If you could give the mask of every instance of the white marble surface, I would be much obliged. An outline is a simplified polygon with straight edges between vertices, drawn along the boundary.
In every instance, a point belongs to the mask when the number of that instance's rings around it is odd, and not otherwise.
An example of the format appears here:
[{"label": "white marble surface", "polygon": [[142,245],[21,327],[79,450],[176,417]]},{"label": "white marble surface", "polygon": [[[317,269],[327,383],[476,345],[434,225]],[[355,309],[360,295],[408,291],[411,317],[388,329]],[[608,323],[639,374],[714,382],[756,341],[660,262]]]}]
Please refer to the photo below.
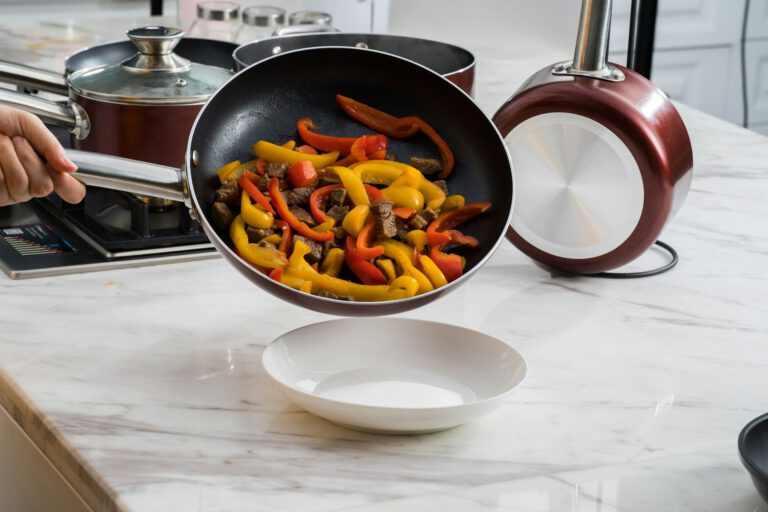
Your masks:
[{"label": "white marble surface", "polygon": [[[405,316],[445,320],[503,338],[523,353],[529,362],[529,377],[514,399],[497,412],[477,422],[442,433],[408,437],[386,437],[348,431],[296,409],[269,384],[259,362],[263,347],[283,331],[327,318],[278,301],[247,282],[220,260],[23,281],[0,278],[0,404],[10,409],[52,460],[96,508],[148,512],[174,510],[216,511],[329,510],[489,510],[534,512],[679,511],[766,512],[737,458],[736,437],[743,424],[768,409],[765,391],[768,372],[768,201],[768,139],[681,106],[694,143],[695,175],[688,201],[661,237],[680,251],[681,263],[670,273],[643,280],[621,281],[552,276],[506,244],[470,282],[437,302]],[[477,100],[489,115],[526,76],[563,55],[509,59],[503,49],[478,48]],[[658,257],[651,253],[637,265],[652,265]]]}]

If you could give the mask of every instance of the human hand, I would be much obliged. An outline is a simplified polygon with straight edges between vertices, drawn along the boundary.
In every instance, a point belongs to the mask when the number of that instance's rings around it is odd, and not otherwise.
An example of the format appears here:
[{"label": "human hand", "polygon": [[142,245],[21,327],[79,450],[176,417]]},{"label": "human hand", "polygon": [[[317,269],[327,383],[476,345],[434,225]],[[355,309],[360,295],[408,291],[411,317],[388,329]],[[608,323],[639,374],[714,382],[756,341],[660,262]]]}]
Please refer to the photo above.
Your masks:
[{"label": "human hand", "polygon": [[76,165],[69,160],[62,146],[37,116],[16,109],[0,106],[0,207],[29,200],[33,197],[43,197],[54,191],[64,200],[70,203],[79,203],[85,195],[85,187],[70,175],[77,170]]}]

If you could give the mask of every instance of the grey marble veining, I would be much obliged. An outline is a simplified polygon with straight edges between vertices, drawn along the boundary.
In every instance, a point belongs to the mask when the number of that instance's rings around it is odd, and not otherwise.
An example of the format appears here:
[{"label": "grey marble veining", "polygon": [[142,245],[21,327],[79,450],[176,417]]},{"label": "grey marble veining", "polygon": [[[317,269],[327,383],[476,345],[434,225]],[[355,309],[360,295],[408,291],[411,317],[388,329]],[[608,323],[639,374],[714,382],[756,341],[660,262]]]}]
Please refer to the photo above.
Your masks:
[{"label": "grey marble veining", "polygon": [[[251,285],[220,260],[21,281],[0,278],[0,400],[96,510],[167,511],[485,510],[532,512],[589,511],[764,511],[736,457],[735,438],[746,421],[768,410],[765,388],[768,365],[768,200],[768,142],[766,138],[681,106],[694,146],[695,176],[688,200],[661,237],[680,251],[681,264],[667,274],[644,280],[619,281],[550,275],[506,243],[468,284],[437,302],[404,316],[444,320],[503,338],[522,352],[530,364],[529,378],[516,396],[498,412],[471,424],[438,434],[404,437],[375,436],[342,429],[295,408],[271,387],[259,363],[263,346],[289,329],[328,318],[281,302]],[[509,61],[502,48],[474,48],[478,58],[476,99],[489,115],[529,74],[563,56],[547,55]],[[31,30],[0,30],[3,45],[22,49]],[[652,251],[630,266],[637,268],[658,264],[661,257]]]}]

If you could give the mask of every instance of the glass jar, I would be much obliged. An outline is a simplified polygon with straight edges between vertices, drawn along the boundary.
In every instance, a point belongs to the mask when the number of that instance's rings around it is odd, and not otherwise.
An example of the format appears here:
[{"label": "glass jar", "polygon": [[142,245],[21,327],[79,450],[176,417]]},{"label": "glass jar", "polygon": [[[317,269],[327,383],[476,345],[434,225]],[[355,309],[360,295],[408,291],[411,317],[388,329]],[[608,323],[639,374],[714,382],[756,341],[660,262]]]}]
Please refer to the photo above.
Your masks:
[{"label": "glass jar", "polygon": [[289,17],[289,25],[317,25],[332,26],[332,16],[328,13],[316,11],[298,11],[292,13]]},{"label": "glass jar", "polygon": [[286,11],[280,7],[268,6],[250,6],[243,9],[242,16],[242,24],[236,40],[237,44],[243,44],[271,37],[275,30],[282,28],[285,24],[285,19]]},{"label": "glass jar", "polygon": [[240,11],[240,7],[238,3],[227,1],[205,1],[197,3],[197,18],[190,28],[189,37],[224,40],[234,42],[240,27],[239,19]]}]

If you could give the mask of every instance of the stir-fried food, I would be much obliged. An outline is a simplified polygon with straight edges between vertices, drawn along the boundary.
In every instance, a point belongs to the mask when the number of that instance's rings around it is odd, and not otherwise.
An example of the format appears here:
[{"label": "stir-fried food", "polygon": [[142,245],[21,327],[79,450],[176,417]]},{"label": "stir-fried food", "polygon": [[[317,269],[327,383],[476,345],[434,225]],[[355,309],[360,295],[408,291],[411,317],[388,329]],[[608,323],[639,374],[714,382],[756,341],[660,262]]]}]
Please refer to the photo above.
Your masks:
[{"label": "stir-fried food", "polygon": [[[257,141],[253,148],[256,158],[247,162],[230,162],[216,171],[221,184],[215,195],[211,215],[217,228],[228,233],[236,253],[257,269],[282,284],[315,295],[341,300],[378,301],[402,299],[434,290],[459,278],[464,273],[465,259],[451,250],[461,246],[476,248],[479,244],[477,239],[460,231],[459,226],[490,208],[490,203],[467,204],[460,194],[449,195],[445,179],[453,168],[454,156],[447,144],[429,124],[415,116],[397,118],[351,99],[338,96],[337,101],[346,113],[376,133],[363,134],[357,137],[337,137],[321,133],[310,118],[297,120],[297,132],[302,142],[289,141],[281,145],[265,140]],[[388,149],[388,137],[407,138],[421,131],[434,142],[440,152],[441,160],[411,156],[409,163],[400,162]],[[429,174],[438,174],[438,181],[429,180]]]}]

